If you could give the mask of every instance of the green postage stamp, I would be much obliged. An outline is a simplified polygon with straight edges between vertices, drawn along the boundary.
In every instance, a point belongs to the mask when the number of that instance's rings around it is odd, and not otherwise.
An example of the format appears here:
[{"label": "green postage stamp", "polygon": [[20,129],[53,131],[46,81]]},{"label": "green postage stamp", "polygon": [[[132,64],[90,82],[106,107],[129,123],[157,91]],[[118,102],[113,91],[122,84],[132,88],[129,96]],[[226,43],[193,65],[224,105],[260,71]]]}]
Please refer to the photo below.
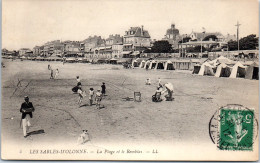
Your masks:
[{"label": "green postage stamp", "polygon": [[210,121],[209,126],[209,130],[210,136],[212,140],[217,146],[220,150],[231,150],[248,151],[252,151],[253,149],[253,143],[257,136],[258,124],[254,114],[254,110],[253,109],[249,109],[241,105],[228,105],[220,108],[213,116]]}]

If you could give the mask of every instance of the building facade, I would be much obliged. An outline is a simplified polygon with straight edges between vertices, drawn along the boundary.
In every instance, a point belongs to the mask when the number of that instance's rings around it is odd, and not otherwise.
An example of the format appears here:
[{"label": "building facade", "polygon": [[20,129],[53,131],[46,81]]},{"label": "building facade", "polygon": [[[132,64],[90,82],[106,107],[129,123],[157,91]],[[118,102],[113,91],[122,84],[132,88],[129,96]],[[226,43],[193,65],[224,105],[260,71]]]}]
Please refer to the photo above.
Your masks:
[{"label": "building facade", "polygon": [[42,51],[40,46],[35,46],[33,49],[33,55],[36,56],[40,56],[40,55]]},{"label": "building facade", "polygon": [[112,58],[122,58],[122,54],[121,54],[123,50],[123,43],[116,43],[118,44],[113,44],[112,47]]},{"label": "building facade", "polygon": [[69,40],[62,42],[63,46],[62,50],[63,52],[63,56],[66,57],[78,57],[79,55],[80,53],[81,55],[81,42],[77,41],[72,41]]},{"label": "building facade", "polygon": [[62,42],[59,40],[52,40],[54,41],[50,41],[44,44],[41,53],[40,51],[41,55],[42,56],[47,57],[57,55],[62,55],[62,53],[61,52],[64,46]]},{"label": "building facade", "polygon": [[105,40],[100,37],[102,36],[98,36],[94,35],[93,37],[91,36],[90,36],[86,39],[81,42],[81,43],[84,48],[84,53],[85,53],[87,57],[94,56],[92,55],[96,52],[94,51],[98,49],[95,49],[103,44],[103,45],[105,44]]},{"label": "building facade", "polygon": [[204,32],[206,33],[201,32],[197,32],[191,31],[193,32],[189,35],[191,39],[191,41],[201,41],[206,37],[211,35],[215,35],[217,38],[218,39],[213,41],[220,41],[218,42],[224,41],[224,36],[219,32],[208,33]]},{"label": "building facade", "polygon": [[32,51],[28,48],[23,48],[19,49],[19,54],[20,58],[22,56],[29,56],[27,55],[31,54]]},{"label": "building facade", "polygon": [[142,51],[150,47],[151,47],[151,38],[148,31],[143,29],[143,26],[139,27],[132,27],[127,31],[125,31],[125,33],[123,43],[123,51],[132,51],[130,52],[138,51]]}]

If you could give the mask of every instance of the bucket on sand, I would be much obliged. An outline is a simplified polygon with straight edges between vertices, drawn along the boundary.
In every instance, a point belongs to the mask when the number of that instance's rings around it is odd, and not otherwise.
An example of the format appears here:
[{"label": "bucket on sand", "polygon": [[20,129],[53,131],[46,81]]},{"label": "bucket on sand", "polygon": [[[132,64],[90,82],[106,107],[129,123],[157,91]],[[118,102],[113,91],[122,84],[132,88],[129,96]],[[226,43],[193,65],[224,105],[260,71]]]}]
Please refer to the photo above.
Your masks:
[{"label": "bucket on sand", "polygon": [[139,92],[134,92],[134,101],[137,102],[141,102],[141,93]]}]

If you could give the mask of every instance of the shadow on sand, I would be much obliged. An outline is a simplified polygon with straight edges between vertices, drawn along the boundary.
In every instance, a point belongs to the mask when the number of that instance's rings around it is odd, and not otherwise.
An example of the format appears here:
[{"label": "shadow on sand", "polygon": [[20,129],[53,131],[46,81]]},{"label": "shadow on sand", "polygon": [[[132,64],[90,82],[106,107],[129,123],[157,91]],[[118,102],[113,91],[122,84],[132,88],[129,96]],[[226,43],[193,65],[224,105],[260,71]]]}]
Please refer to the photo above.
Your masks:
[{"label": "shadow on sand", "polygon": [[83,104],[85,105],[80,105],[79,108],[82,107],[91,106],[88,104]]},{"label": "shadow on sand", "polygon": [[43,129],[34,131],[28,133],[28,135],[34,135],[41,134],[45,133]]}]

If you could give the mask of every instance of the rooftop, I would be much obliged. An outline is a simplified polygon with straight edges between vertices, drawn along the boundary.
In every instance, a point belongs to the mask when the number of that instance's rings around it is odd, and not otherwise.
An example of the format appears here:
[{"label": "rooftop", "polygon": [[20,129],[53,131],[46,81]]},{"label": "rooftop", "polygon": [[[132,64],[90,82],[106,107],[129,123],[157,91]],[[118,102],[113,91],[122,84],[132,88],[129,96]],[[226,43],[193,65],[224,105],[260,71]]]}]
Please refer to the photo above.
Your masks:
[{"label": "rooftop", "polygon": [[147,30],[143,30],[143,26],[141,27],[131,27],[127,32],[126,30],[126,35],[125,33],[124,37],[141,37],[150,38],[150,36]]}]

